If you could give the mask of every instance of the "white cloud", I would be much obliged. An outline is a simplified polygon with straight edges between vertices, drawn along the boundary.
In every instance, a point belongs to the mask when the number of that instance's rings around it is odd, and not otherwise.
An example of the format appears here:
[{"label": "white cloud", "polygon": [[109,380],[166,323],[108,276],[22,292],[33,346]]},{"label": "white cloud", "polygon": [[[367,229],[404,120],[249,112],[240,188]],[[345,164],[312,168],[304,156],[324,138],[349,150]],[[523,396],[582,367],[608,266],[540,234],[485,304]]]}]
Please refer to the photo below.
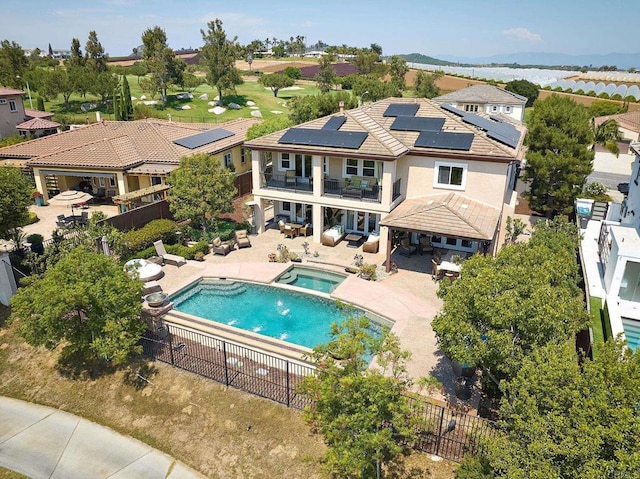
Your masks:
[{"label": "white cloud", "polygon": [[519,27],[506,30],[502,32],[506,37],[512,40],[519,41],[523,41],[533,43],[538,43],[542,41],[541,35],[534,33],[523,27]]}]

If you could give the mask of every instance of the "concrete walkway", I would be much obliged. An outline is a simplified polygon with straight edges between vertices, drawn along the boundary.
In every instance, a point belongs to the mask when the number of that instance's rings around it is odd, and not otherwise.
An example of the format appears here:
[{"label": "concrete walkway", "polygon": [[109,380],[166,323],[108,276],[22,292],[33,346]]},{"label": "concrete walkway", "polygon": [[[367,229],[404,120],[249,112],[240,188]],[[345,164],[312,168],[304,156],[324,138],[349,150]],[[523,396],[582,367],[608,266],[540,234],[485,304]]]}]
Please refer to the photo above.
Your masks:
[{"label": "concrete walkway", "polygon": [[0,466],[19,472],[33,478],[55,478],[72,479],[107,478],[200,479],[205,477],[171,457],[139,441],[74,415],[51,408],[0,396]]}]

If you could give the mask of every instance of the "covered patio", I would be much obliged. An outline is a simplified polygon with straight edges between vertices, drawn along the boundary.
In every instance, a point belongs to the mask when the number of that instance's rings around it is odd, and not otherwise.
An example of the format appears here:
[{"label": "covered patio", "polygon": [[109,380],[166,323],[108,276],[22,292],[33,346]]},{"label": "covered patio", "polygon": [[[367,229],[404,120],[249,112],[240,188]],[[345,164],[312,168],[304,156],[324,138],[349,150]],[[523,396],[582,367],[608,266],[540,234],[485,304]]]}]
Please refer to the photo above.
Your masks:
[{"label": "covered patio", "polygon": [[[147,203],[160,200],[165,199],[166,191],[172,187],[166,184],[157,184],[151,186],[120,195],[114,196],[111,201],[120,208],[121,212],[124,212],[138,206],[142,202]],[[144,201],[143,198],[151,197],[148,201]]]},{"label": "covered patio", "polygon": [[497,237],[501,214],[500,210],[456,193],[443,193],[443,194],[407,199],[380,221],[380,225],[388,227],[388,238],[386,256],[386,270],[391,271],[391,257],[394,233],[400,232],[408,237],[410,251],[420,252],[426,243],[420,241],[420,237],[429,237],[427,245],[436,249],[449,250],[472,254],[476,252],[486,253],[495,251],[495,241]]}]

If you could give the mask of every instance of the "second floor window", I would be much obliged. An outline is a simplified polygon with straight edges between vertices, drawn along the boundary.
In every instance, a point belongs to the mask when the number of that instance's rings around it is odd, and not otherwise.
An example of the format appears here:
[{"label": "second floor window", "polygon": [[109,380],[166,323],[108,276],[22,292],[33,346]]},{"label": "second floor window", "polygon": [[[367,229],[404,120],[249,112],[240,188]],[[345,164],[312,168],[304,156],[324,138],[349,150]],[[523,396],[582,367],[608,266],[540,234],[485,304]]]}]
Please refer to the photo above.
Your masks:
[{"label": "second floor window", "polygon": [[464,106],[464,110],[467,112],[478,112],[479,109],[477,104],[465,104]]},{"label": "second floor window", "polygon": [[13,100],[9,100],[9,107],[11,112],[16,112],[17,110],[17,106],[15,101]]},{"label": "second floor window", "polygon": [[161,177],[157,176],[152,176],[151,179],[151,185],[158,185],[162,184],[162,180]]},{"label": "second floor window", "polygon": [[346,162],[346,166],[345,171],[346,175],[353,176],[357,176],[358,174],[358,160],[356,159],[347,159]]},{"label": "second floor window", "polygon": [[466,183],[466,172],[467,168],[465,164],[436,162],[435,168],[434,187],[443,187],[453,189],[464,190]]},{"label": "second floor window", "polygon": [[226,168],[230,168],[233,164],[232,155],[231,153],[228,153],[224,154],[224,164]]},{"label": "second floor window", "polygon": [[381,165],[373,160],[367,160],[349,159],[349,158],[345,160],[344,167],[344,177],[357,176],[372,177],[381,178]]},{"label": "second floor window", "polygon": [[281,153],[280,162],[280,170],[287,170],[291,169],[291,166],[290,157],[288,153]]},{"label": "second floor window", "polygon": [[512,109],[512,107],[510,106],[505,106],[504,108],[504,112],[508,114],[511,113]]}]

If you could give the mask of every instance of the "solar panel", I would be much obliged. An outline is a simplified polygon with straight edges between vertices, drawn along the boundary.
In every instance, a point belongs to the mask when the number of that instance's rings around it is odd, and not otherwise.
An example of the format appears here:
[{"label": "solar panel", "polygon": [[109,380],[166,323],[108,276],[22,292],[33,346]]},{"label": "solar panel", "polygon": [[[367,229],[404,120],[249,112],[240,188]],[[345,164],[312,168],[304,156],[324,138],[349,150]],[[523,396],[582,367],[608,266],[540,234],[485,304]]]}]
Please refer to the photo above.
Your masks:
[{"label": "solar panel", "polygon": [[290,128],[278,141],[278,143],[287,144],[317,146],[342,148],[351,149],[358,149],[368,136],[368,132],[352,132],[322,129]]},{"label": "solar panel", "polygon": [[417,117],[400,116],[395,119],[390,128],[391,130],[402,131],[440,131],[445,122],[445,118]]},{"label": "solar panel", "polygon": [[466,114],[463,118],[464,122],[471,124],[484,130],[487,132],[487,136],[496,140],[513,148],[517,147],[520,137],[520,133],[513,125],[504,122],[498,123],[474,114]]},{"label": "solar panel", "polygon": [[463,150],[468,151],[470,148],[473,141],[474,135],[473,133],[459,133],[440,131],[422,131],[416,140],[414,146],[419,147],[442,149]]},{"label": "solar panel", "polygon": [[416,103],[402,103],[398,104],[390,104],[387,108],[383,114],[383,117],[415,116],[415,115],[419,109],[420,105]]},{"label": "solar panel", "polygon": [[221,128],[206,131],[189,136],[174,140],[173,143],[189,149],[194,149],[220,140],[234,135],[236,134]]},{"label": "solar panel", "polygon": [[346,120],[346,116],[333,116],[328,120],[322,128],[324,130],[339,130],[340,127],[344,124]]},{"label": "solar panel", "polygon": [[464,117],[466,113],[465,112],[447,104],[442,104],[441,107],[442,108],[446,110],[459,116]]},{"label": "solar panel", "polygon": [[503,123],[503,119],[500,118],[496,116],[490,116],[489,118],[494,121],[498,122],[499,123]]}]

